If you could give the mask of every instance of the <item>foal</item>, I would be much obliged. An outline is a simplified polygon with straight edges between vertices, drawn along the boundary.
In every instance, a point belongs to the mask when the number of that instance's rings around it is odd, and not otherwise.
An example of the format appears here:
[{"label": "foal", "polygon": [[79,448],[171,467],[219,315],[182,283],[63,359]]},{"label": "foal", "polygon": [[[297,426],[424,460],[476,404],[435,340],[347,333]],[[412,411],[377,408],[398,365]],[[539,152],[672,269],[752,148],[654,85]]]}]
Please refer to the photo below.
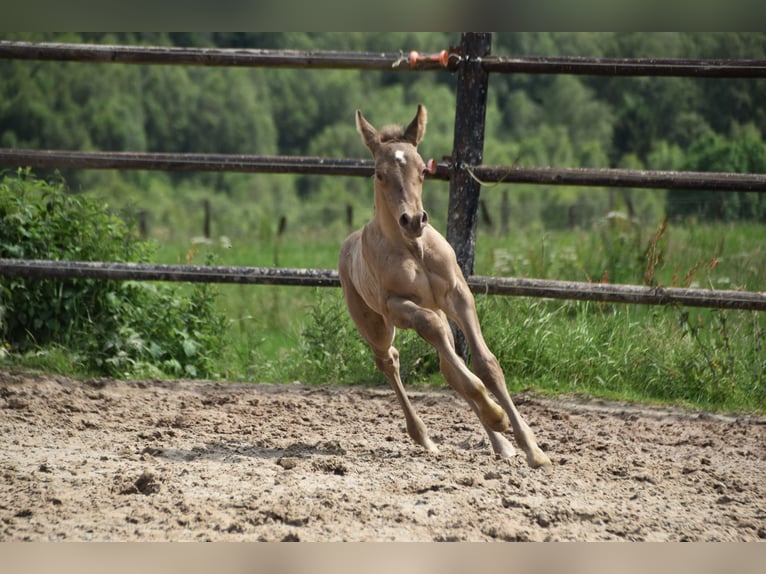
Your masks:
[{"label": "foal", "polygon": [[[373,219],[346,239],[339,255],[339,275],[346,304],[359,332],[373,350],[377,368],[383,372],[392,386],[404,412],[408,433],[413,440],[429,451],[437,453],[437,447],[429,437],[422,421],[415,412],[404,390],[399,370],[399,352],[392,345],[396,328],[413,329],[436,349],[439,355],[441,372],[452,388],[465,399],[481,420],[495,453],[505,458],[515,456],[515,449],[503,433],[511,425],[517,444],[525,451],[528,464],[533,467],[550,466],[550,460],[537,445],[533,433],[519,414],[508,393],[501,367],[483,339],[472,295],[457,263],[455,252],[443,236],[432,227],[422,204],[422,188],[426,167],[416,149],[426,130],[427,110],[419,104],[416,116],[407,128],[387,127],[378,132],[357,109],[356,125],[364,143],[370,150],[375,161],[374,199],[375,211]],[[474,375],[457,354],[448,318],[454,320],[465,335],[471,351]],[[490,396],[487,389],[495,396],[500,406]]]}]

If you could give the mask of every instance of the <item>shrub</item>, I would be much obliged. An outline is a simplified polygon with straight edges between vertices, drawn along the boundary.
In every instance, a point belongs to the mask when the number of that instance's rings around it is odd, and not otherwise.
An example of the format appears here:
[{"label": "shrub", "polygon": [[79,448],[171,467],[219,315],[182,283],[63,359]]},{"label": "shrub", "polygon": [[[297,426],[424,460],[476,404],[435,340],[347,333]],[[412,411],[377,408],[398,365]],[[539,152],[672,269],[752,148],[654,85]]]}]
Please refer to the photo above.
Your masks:
[{"label": "shrub", "polygon": [[[309,319],[302,329],[298,354],[289,373],[291,378],[311,382],[321,383],[329,381],[342,384],[362,384],[387,385],[384,375],[376,369],[374,354],[358,332],[348,312],[341,291],[332,292],[322,293],[312,307]],[[400,373],[406,385],[430,380],[440,381],[438,356],[435,350],[412,330],[397,329],[393,345],[400,351]]]},{"label": "shrub", "polygon": [[[224,321],[213,309],[214,291],[209,285],[194,286],[186,297],[179,288],[156,284],[78,279],[37,279],[0,277],[0,336],[11,353],[22,354],[53,347],[65,348],[90,372],[114,376],[179,375],[212,377],[214,360],[222,348]],[[0,257],[7,258],[126,262],[147,262],[152,250],[152,245],[139,239],[127,223],[109,212],[108,207],[86,196],[66,193],[63,182],[51,183],[37,179],[27,170],[0,180]]]},{"label": "shrub", "polygon": [[311,309],[310,319],[302,330],[299,357],[294,363],[291,376],[305,381],[321,383],[329,381],[339,383],[355,383],[379,381],[381,377],[376,372],[374,365],[374,357],[358,333],[346,310],[342,295],[339,292],[324,294]]}]

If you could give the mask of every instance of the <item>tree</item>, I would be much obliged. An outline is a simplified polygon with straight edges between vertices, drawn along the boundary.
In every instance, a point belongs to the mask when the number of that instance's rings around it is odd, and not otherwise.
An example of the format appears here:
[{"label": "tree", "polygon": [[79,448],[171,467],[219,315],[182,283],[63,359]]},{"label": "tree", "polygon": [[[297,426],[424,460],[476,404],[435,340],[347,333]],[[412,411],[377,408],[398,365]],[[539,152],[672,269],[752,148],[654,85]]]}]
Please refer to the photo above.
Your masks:
[{"label": "tree", "polygon": [[[743,137],[730,140],[718,135],[712,135],[699,140],[690,147],[683,169],[695,171],[711,171],[745,173],[766,173],[766,144],[754,128],[742,130]],[[683,191],[669,191],[667,202],[667,213],[669,217],[681,218],[691,216],[712,220],[732,220],[743,219],[766,221],[766,203],[763,192]]]}]

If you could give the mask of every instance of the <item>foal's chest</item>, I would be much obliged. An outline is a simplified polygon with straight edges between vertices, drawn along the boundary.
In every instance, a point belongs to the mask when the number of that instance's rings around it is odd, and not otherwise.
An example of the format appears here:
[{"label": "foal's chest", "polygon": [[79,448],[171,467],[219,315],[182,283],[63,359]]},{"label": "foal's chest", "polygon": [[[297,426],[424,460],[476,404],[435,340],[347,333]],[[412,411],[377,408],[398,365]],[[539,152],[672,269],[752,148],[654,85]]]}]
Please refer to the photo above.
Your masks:
[{"label": "foal's chest", "polygon": [[408,298],[427,308],[436,308],[450,287],[449,273],[445,275],[444,271],[432,257],[427,249],[413,254],[409,251],[387,259],[381,277],[381,285],[388,296],[396,296]]}]

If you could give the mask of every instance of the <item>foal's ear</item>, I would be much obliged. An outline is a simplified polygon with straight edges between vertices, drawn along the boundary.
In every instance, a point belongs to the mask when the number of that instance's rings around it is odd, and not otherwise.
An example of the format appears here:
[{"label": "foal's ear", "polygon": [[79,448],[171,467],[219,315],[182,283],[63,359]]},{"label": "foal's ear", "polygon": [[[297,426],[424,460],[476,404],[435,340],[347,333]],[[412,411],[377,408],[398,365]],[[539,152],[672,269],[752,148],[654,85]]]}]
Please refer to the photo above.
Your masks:
[{"label": "foal's ear", "polygon": [[374,155],[380,144],[380,140],[378,132],[363,116],[361,110],[356,110],[356,126],[357,130],[361,136],[363,142]]},{"label": "foal's ear", "polygon": [[405,131],[404,135],[404,139],[417,146],[425,134],[427,121],[427,110],[425,106],[419,103],[417,112],[415,117]]}]

